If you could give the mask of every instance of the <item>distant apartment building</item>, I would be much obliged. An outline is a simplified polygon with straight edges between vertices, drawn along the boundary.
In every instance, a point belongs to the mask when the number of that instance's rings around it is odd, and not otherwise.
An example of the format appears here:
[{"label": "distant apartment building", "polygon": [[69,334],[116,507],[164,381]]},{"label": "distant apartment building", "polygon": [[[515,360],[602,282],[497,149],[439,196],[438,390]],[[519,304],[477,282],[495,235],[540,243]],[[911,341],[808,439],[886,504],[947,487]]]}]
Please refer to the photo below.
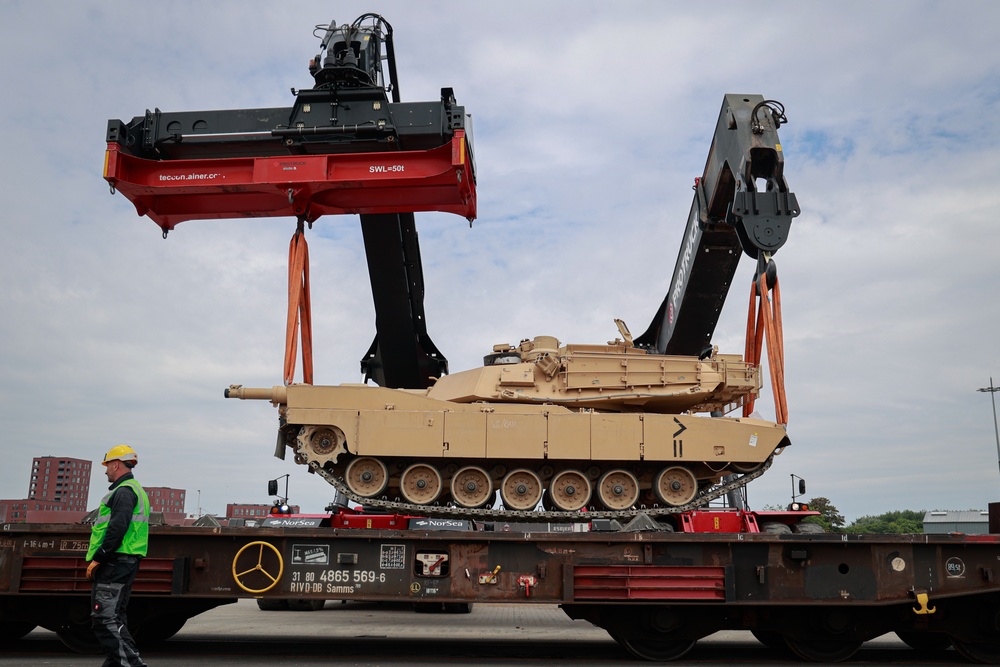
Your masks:
[{"label": "distant apartment building", "polygon": [[176,489],[168,487],[143,487],[149,498],[151,511],[170,512],[185,512],[186,490]]},{"label": "distant apartment building", "polygon": [[7,523],[78,523],[87,514],[84,510],[68,510],[64,503],[59,502],[24,499],[1,499],[0,504],[0,522]]},{"label": "distant apartment building", "polygon": [[90,486],[92,461],[66,457],[43,456],[34,458],[31,467],[27,493],[25,498],[0,500],[0,521],[15,523],[23,522],[38,523],[77,523],[86,515]]},{"label": "distant apartment building", "polygon": [[182,523],[185,517],[186,490],[164,487],[144,487],[150,502],[150,511],[155,512],[162,512],[167,524],[177,524]]},{"label": "distant apartment building", "polygon": [[61,504],[66,511],[87,511],[92,461],[72,458],[46,456],[33,458],[27,500],[42,501]]},{"label": "distant apartment building", "polygon": [[[19,523],[79,523],[99,505],[100,498],[95,500],[92,507],[88,508],[93,465],[91,461],[67,457],[43,456],[32,460],[27,497],[22,499],[0,499],[0,522]],[[163,523],[176,525],[185,524],[186,490],[169,487],[143,486],[150,500],[150,512],[162,514]],[[270,504],[231,503],[226,506],[226,518],[250,520],[268,517],[274,506]],[[288,509],[293,513],[299,513],[300,507],[295,505]],[[159,523],[159,516],[150,518]]]}]

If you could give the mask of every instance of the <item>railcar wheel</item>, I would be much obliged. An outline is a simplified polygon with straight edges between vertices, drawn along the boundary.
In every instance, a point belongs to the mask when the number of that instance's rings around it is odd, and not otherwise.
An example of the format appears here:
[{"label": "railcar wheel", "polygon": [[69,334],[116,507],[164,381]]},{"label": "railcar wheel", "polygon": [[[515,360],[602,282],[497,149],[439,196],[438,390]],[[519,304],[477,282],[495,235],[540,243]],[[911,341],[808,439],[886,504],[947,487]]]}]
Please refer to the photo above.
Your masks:
[{"label": "railcar wheel", "polygon": [[681,506],[690,502],[696,495],[698,488],[697,480],[691,471],[681,466],[672,466],[664,469],[656,476],[653,487],[657,499],[664,504],[672,506]]},{"label": "railcar wheel", "polygon": [[953,644],[948,635],[941,633],[920,632],[914,631],[896,631],[895,633],[899,639],[912,648],[921,651],[942,651],[947,649]]},{"label": "railcar wheel", "polygon": [[959,654],[970,661],[987,664],[1000,664],[1000,612],[995,594],[978,600],[971,600],[960,606],[961,617],[954,621],[956,630],[961,628],[963,634],[961,638],[953,635],[950,637],[952,645]]},{"label": "railcar wheel", "polygon": [[621,645],[631,654],[641,659],[651,661],[669,661],[678,659],[688,653],[695,644],[697,640],[683,639],[663,639],[651,637],[636,637],[624,638],[617,639]]},{"label": "railcar wheel", "polygon": [[569,469],[557,473],[549,483],[549,496],[552,503],[559,511],[576,511],[586,507],[590,500],[592,489],[589,479],[580,471]]},{"label": "railcar wheel", "polygon": [[791,651],[804,660],[815,662],[841,662],[851,657],[861,646],[863,642],[851,639],[825,639],[821,640],[809,639],[802,639],[786,636],[784,640]]},{"label": "railcar wheel", "polygon": [[258,598],[256,601],[259,609],[263,611],[288,611],[288,600],[283,598]]},{"label": "railcar wheel", "polygon": [[441,476],[437,469],[430,465],[421,463],[416,463],[405,469],[400,477],[400,492],[407,501],[414,504],[429,504],[438,498],[442,490],[443,484]]},{"label": "railcar wheel", "polygon": [[84,624],[68,623],[61,626],[55,631],[58,638],[66,647],[75,652],[83,654],[97,654],[102,652],[102,648],[97,639],[90,624]]},{"label": "railcar wheel", "polygon": [[323,609],[325,605],[325,600],[319,599],[294,599],[287,599],[287,608],[291,611],[317,611]]},{"label": "railcar wheel", "polygon": [[388,484],[388,471],[383,461],[370,457],[361,457],[349,462],[345,472],[346,484],[351,491],[362,497],[373,497],[383,492]]},{"label": "railcar wheel", "polygon": [[759,642],[768,648],[777,652],[787,653],[789,649],[782,634],[776,631],[754,629],[750,632]]},{"label": "railcar wheel", "polygon": [[950,640],[952,645],[961,656],[970,661],[983,664],[1000,664],[1000,642],[969,642],[952,637]]},{"label": "railcar wheel", "polygon": [[0,623],[0,641],[14,641],[22,638],[31,632],[36,626],[35,622],[27,621],[8,621]]},{"label": "railcar wheel", "polygon": [[543,489],[541,480],[535,472],[527,469],[517,469],[508,473],[502,480],[500,491],[501,498],[505,507],[510,510],[529,511],[535,508],[541,499]]},{"label": "railcar wheel", "polygon": [[470,466],[458,470],[451,479],[451,496],[455,503],[465,508],[479,508],[488,505],[494,496],[492,480],[489,474],[481,468],[476,466]]},{"label": "railcar wheel", "polygon": [[144,648],[166,641],[178,633],[188,621],[188,615],[176,613],[163,613],[152,615],[143,620],[132,634],[137,644]]},{"label": "railcar wheel", "polygon": [[639,496],[639,483],[635,476],[627,470],[619,469],[607,472],[598,481],[597,490],[598,500],[609,510],[626,510],[635,505]]}]

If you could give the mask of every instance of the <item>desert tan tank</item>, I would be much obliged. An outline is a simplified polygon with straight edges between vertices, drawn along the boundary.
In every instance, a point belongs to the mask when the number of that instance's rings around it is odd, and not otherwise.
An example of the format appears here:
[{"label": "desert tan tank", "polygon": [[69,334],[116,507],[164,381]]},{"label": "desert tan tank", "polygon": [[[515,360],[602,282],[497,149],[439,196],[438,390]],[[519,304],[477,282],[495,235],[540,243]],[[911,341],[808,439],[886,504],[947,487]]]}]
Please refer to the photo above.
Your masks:
[{"label": "desert tan tank", "polygon": [[259,389],[230,386],[226,397],[268,400],[280,408],[279,456],[290,447],[297,463],[308,465],[360,503],[446,515],[493,507],[498,495],[506,511],[531,512],[541,503],[548,515],[588,510],[623,515],[652,508],[664,514],[689,509],[709,499],[709,492],[725,475],[759,475],[774,453],[789,444],[783,425],[759,419],[696,415],[697,411],[723,415],[760,390],[760,371],[737,356],[714,353],[704,358],[652,354],[635,346],[622,323],[618,326],[625,337],[602,345],[561,345],[554,337],[540,336],[517,345],[496,345],[483,367],[442,377],[427,390],[402,390],[363,385],[318,386],[299,384]]}]

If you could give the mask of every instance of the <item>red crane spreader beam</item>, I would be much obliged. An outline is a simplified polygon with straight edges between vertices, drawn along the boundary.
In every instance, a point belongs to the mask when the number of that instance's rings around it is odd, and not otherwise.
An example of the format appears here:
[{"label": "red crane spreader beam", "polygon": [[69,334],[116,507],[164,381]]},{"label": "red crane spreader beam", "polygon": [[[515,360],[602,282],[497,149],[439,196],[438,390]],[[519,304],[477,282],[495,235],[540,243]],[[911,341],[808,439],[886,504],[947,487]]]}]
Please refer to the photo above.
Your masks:
[{"label": "red crane spreader beam", "polygon": [[167,233],[180,222],[198,219],[295,216],[310,223],[326,214],[370,214],[438,211],[458,214],[472,221],[477,215],[476,188],[471,158],[464,131],[458,128],[449,142],[430,150],[168,160],[147,160],[124,153],[117,142],[108,142],[103,178],[134,204],[139,215],[149,217]]}]

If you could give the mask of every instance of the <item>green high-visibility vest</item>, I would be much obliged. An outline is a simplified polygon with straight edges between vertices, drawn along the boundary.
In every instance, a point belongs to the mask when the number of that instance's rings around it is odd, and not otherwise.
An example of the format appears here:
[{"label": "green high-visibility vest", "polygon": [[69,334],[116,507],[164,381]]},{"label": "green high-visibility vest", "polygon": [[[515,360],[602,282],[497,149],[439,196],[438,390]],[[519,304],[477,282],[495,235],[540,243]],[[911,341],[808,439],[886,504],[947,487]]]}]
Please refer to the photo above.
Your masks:
[{"label": "green high-visibility vest", "polygon": [[148,539],[149,500],[146,493],[135,479],[129,479],[104,496],[100,504],[98,516],[93,527],[86,560],[91,561],[102,543],[110,520],[111,509],[109,503],[111,496],[122,487],[127,486],[134,492],[138,499],[132,517],[121,544],[115,553],[143,556],[147,555]]}]

